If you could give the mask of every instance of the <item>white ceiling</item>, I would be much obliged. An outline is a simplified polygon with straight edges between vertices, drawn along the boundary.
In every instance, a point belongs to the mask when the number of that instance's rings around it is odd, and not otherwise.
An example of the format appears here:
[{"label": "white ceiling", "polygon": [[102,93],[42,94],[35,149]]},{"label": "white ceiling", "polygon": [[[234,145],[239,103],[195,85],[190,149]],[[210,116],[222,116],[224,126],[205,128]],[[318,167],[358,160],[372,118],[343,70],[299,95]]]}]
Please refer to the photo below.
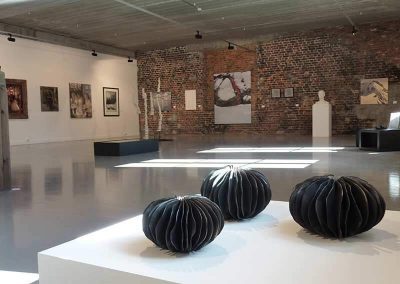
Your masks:
[{"label": "white ceiling", "polygon": [[241,39],[271,33],[278,33],[287,31],[302,30],[335,25],[351,25],[352,20],[356,25],[364,23],[400,18],[400,0],[196,0],[72,0],[68,1],[62,0],[8,0],[0,2],[0,22],[5,30],[8,25],[14,27],[25,28],[112,47],[124,50],[143,50],[195,43],[194,34],[196,30],[200,30],[204,36],[204,42],[219,39]]}]

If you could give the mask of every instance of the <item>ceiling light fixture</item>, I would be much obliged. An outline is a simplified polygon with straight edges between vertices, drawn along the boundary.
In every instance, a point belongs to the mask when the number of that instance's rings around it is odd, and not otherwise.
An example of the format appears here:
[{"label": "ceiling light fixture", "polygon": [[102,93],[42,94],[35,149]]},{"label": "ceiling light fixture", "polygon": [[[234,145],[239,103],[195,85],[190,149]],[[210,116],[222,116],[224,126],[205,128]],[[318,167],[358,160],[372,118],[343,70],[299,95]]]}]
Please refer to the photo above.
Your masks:
[{"label": "ceiling light fixture", "polygon": [[204,37],[199,33],[201,32],[197,30],[195,36],[196,39],[201,39]]},{"label": "ceiling light fixture", "polygon": [[98,55],[95,50],[92,50],[92,51],[91,55],[94,56],[98,56]]},{"label": "ceiling light fixture", "polygon": [[355,36],[356,36],[357,32],[358,32],[357,28],[353,25],[352,31],[352,35]]},{"label": "ceiling light fixture", "polygon": [[6,39],[11,42],[15,42],[17,40],[10,34],[9,33],[9,37]]},{"label": "ceiling light fixture", "polygon": [[133,62],[133,59],[130,57],[128,57],[128,62],[131,63]]}]

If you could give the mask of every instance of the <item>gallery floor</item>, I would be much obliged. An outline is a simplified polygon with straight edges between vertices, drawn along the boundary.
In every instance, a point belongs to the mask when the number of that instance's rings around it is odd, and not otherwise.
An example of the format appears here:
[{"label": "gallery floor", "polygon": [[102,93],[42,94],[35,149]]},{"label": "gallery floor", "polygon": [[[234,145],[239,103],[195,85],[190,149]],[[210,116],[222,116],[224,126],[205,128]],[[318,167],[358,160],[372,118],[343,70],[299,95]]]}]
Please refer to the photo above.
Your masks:
[{"label": "gallery floor", "polygon": [[273,199],[287,201],[294,185],[311,176],[327,174],[358,176],[367,180],[378,188],[384,197],[390,210],[400,210],[400,152],[377,152],[360,151],[355,147],[354,136],[334,137],[330,139],[314,139],[310,137],[276,136],[267,137],[257,136],[235,136],[183,136],[169,142],[161,142],[159,152],[123,157],[93,157],[93,142],[86,141],[16,146],[12,148],[13,191],[0,193],[0,271],[37,272],[37,252],[65,242],[98,229],[139,214],[151,200],[167,196],[191,194],[198,194],[203,177],[213,168],[226,164],[249,165],[256,168],[267,175],[271,183]]}]

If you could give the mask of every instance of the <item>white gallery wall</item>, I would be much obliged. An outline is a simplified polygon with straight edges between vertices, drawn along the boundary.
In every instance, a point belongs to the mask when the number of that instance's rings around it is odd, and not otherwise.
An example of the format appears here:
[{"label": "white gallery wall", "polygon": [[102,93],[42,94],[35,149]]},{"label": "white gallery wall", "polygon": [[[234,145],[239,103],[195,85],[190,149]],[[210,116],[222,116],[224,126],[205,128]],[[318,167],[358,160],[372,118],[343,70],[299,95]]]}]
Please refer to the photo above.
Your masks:
[{"label": "white gallery wall", "polygon": [[[9,43],[5,37],[0,37],[0,65],[6,74],[6,78],[13,79],[22,79],[27,81],[28,112],[29,119],[10,119],[10,140],[13,145],[48,142],[125,137],[139,137],[139,120],[135,105],[138,99],[137,82],[137,62],[128,63],[126,58],[100,54],[96,57],[91,56],[91,51],[86,51],[17,38],[15,43]],[[82,83],[91,85],[93,117],[84,119],[70,119],[69,83]],[[103,87],[119,88],[120,110],[120,117],[103,117]],[[58,87],[59,107],[59,112],[41,112],[40,86]]]}]

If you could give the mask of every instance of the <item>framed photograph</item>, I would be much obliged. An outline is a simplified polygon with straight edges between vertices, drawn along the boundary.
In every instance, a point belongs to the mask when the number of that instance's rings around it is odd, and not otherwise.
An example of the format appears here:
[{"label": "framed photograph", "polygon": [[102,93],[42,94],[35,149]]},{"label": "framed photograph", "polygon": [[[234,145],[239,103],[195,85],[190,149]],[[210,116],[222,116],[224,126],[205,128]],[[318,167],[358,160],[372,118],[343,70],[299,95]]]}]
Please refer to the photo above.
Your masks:
[{"label": "framed photograph", "polygon": [[284,93],[284,97],[286,98],[295,96],[294,95],[294,89],[292,88],[285,88]]},{"label": "framed photograph", "polygon": [[40,87],[41,103],[41,111],[44,112],[55,112],[59,111],[58,92],[58,88],[56,87],[52,87],[42,86]]},{"label": "framed photograph", "polygon": [[28,119],[28,113],[27,90],[27,80],[11,79],[6,79],[6,85],[8,100],[9,119]]},{"label": "framed photograph", "polygon": [[272,93],[272,98],[280,98],[280,89],[272,89],[271,95]]},{"label": "framed photograph", "polygon": [[87,84],[73,83],[69,83],[70,99],[70,112],[71,118],[92,118],[92,108],[91,89],[91,85]]},{"label": "framed photograph", "polygon": [[119,102],[119,90],[120,89],[116,88],[103,87],[103,106],[104,116],[118,116],[120,115]]}]

